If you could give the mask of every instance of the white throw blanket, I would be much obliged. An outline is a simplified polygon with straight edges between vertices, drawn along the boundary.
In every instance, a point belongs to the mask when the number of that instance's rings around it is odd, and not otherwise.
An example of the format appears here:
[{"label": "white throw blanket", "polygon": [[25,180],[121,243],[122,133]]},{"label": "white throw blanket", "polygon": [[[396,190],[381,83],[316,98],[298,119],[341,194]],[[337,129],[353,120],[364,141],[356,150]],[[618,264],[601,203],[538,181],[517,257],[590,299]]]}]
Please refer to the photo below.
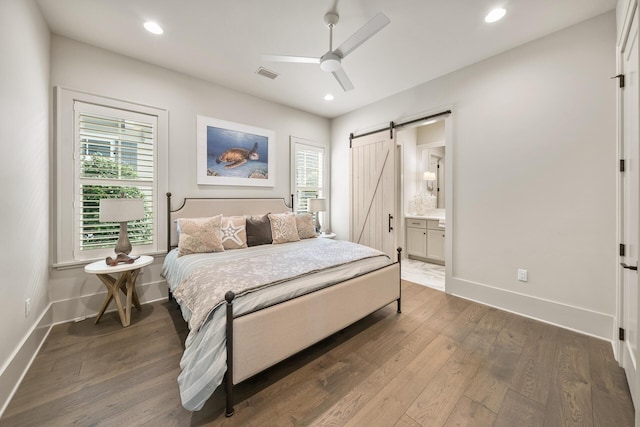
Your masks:
[{"label": "white throw blanket", "polygon": [[294,252],[264,254],[248,258],[242,262],[217,263],[200,267],[179,284],[173,294],[178,301],[188,307],[192,314],[189,320],[189,326],[192,332],[200,330],[213,310],[224,302],[224,295],[230,290],[238,296],[309,274],[362,259],[387,255],[377,250],[345,241],[335,241],[334,244],[324,246],[322,252],[313,247],[306,247]]}]

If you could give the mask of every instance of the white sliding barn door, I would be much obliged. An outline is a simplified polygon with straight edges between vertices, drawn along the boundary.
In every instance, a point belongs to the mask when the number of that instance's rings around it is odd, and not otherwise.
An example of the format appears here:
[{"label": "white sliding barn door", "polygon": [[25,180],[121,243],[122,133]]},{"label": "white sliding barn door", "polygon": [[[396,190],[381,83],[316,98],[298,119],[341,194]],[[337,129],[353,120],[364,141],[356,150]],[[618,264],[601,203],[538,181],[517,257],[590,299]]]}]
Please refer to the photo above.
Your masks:
[{"label": "white sliding barn door", "polygon": [[396,144],[389,131],[382,131],[375,134],[352,139],[351,158],[352,185],[351,190],[351,241],[383,251],[395,260],[396,256],[397,234],[396,195],[397,191],[396,172]]}]

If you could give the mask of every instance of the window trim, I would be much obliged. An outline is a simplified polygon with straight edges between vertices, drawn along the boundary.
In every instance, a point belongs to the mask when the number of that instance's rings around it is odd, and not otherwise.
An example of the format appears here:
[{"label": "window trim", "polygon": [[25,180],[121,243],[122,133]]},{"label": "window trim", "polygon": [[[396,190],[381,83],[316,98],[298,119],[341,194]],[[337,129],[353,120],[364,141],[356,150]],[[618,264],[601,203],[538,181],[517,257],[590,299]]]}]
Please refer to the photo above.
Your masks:
[{"label": "window trim", "polygon": [[330,209],[329,170],[329,147],[325,144],[291,135],[290,140],[290,192],[294,195],[293,206],[292,208],[294,211],[297,204],[296,177],[296,166],[295,159],[296,145],[304,145],[323,150],[323,177],[322,188],[323,196],[327,201],[327,211],[323,213],[322,218],[323,229],[330,229]]},{"label": "window trim", "polygon": [[75,120],[74,103],[75,101],[145,114],[157,117],[157,141],[156,178],[154,184],[155,201],[154,206],[155,241],[151,250],[143,251],[146,255],[165,253],[167,235],[166,234],[166,200],[163,196],[168,189],[168,111],[164,109],[69,89],[57,86],[54,91],[54,121],[55,125],[54,138],[55,161],[53,167],[55,177],[52,192],[52,225],[55,225],[51,248],[51,260],[53,268],[65,268],[86,264],[100,258],[97,253],[95,258],[79,259],[74,257],[74,249],[76,245],[74,234],[75,211],[74,206],[74,192],[68,189],[75,189],[76,181],[76,148],[74,124]]}]

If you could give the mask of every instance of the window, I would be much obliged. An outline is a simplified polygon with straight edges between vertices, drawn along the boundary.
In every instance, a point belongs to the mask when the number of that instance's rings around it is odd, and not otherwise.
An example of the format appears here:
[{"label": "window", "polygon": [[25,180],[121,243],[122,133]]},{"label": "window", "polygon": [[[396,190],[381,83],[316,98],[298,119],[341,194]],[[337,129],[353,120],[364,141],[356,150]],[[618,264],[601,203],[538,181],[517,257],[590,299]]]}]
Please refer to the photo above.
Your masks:
[{"label": "window", "polygon": [[144,199],[145,218],[128,223],[128,233],[135,254],[159,252],[165,245],[159,241],[164,240],[166,233],[163,226],[166,216],[160,208],[160,196],[166,188],[159,176],[162,171],[166,174],[166,167],[162,160],[166,158],[166,111],[61,89],[59,89],[58,120],[59,132],[57,136],[58,148],[57,172],[58,190],[56,213],[58,217],[56,267],[112,255],[119,233],[119,223],[99,222],[100,199],[122,197]]},{"label": "window", "polygon": [[77,237],[76,258],[85,258],[84,253],[100,249],[112,251],[118,238],[119,230],[119,223],[103,223],[99,221],[99,207],[101,199],[122,197],[143,199],[145,207],[145,218],[128,224],[128,231],[132,246],[144,246],[147,251],[154,242],[153,185],[155,176],[154,168],[155,132],[157,125],[157,117],[89,104],[76,101],[74,107],[76,122],[76,139],[79,150],[76,169],[79,173],[77,177],[78,190],[75,194]]},{"label": "window", "polygon": [[297,138],[292,137],[292,163],[293,190],[295,197],[295,210],[297,213],[304,212],[308,212],[308,199],[319,197],[326,197],[324,188],[325,172],[325,151],[324,147],[315,143]]}]

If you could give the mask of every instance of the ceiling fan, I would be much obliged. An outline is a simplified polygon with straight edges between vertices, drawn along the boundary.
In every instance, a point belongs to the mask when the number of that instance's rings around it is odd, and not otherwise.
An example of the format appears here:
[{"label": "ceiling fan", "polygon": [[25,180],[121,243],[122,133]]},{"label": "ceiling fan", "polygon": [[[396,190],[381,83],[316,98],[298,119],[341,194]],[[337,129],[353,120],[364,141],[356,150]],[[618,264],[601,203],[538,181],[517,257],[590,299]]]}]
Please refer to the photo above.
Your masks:
[{"label": "ceiling fan", "polygon": [[325,54],[318,58],[314,57],[308,57],[281,55],[263,55],[263,60],[275,62],[287,62],[320,64],[320,68],[325,71],[331,72],[345,92],[354,89],[354,87],[341,65],[341,60],[391,22],[387,16],[380,12],[352,35],[337,48],[334,50],[332,46],[333,42],[333,29],[339,21],[339,15],[334,11],[330,11],[324,17],[324,21],[327,25],[330,31],[329,44],[329,49]]}]

